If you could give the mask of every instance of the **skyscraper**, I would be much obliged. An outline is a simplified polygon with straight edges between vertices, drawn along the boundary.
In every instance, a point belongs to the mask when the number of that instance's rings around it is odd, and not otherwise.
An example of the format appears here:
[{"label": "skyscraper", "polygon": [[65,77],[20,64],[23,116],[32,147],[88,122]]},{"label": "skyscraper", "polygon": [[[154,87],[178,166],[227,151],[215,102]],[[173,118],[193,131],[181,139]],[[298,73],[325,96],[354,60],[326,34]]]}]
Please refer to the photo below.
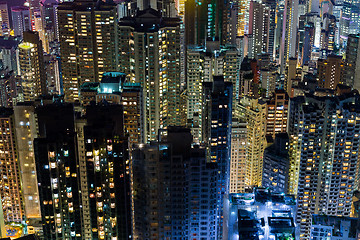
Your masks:
[{"label": "skyscraper", "polygon": [[14,108],[16,139],[18,147],[18,160],[19,168],[21,172],[22,190],[24,201],[24,214],[27,221],[29,221],[28,225],[32,226],[35,224],[41,219],[39,194],[37,180],[35,159],[34,152],[34,140],[37,136],[37,123],[35,113],[35,108],[32,103],[18,103]]},{"label": "skyscraper", "polygon": [[12,7],[11,10],[12,20],[12,24],[15,36],[22,36],[24,31],[27,31],[31,30],[31,22],[30,17],[29,8],[21,6],[16,6],[18,7]]},{"label": "skyscraper", "polygon": [[249,18],[249,34],[252,35],[253,43],[250,49],[248,49],[250,55],[255,57],[263,52],[267,53],[269,48],[268,49],[269,43],[269,38],[270,16],[270,10],[264,3],[255,1],[250,1]]},{"label": "skyscraper", "polygon": [[247,136],[247,123],[243,121],[238,121],[233,118],[231,129],[231,151],[230,174],[230,185],[229,193],[238,193],[245,192],[246,165],[247,147],[248,149]]},{"label": "skyscraper", "polygon": [[19,51],[20,73],[23,81],[22,84],[23,92],[25,101],[30,101],[34,100],[41,95],[46,94],[47,92],[46,80],[44,64],[42,43],[39,38],[39,34],[36,32],[29,31],[23,33],[23,42],[19,46]]},{"label": "skyscraper", "polygon": [[22,195],[20,169],[18,158],[18,147],[16,143],[15,126],[14,114],[12,109],[8,108],[0,108],[0,130],[2,133],[0,136],[0,159],[1,163],[0,165],[1,171],[0,186],[0,193],[2,204],[2,209],[5,222],[10,222],[21,223],[25,220],[24,211],[24,200]]},{"label": "skyscraper", "polygon": [[60,4],[57,9],[58,11],[58,23],[63,82],[65,101],[73,102],[79,99],[79,87],[85,82],[99,82],[104,72],[113,71],[117,69],[117,43],[116,9],[114,5],[102,2],[98,4],[94,2],[77,0],[73,2]]},{"label": "skyscraper", "polygon": [[264,150],[263,164],[262,187],[268,188],[270,191],[278,193],[287,193],[288,180],[289,168],[289,162],[288,147],[289,139],[287,133],[280,133],[276,135],[273,143]]},{"label": "skyscraper", "polygon": [[319,59],[318,62],[318,70],[319,86],[323,88],[327,88],[334,89],[336,88],[337,84],[342,83],[342,74],[344,70],[344,65],[342,61],[342,57],[341,56],[333,55],[328,55],[326,59]]},{"label": "skyscraper", "polygon": [[289,97],[285,91],[283,90],[276,90],[273,96],[267,101],[266,118],[266,135],[271,135],[273,139],[277,133],[283,133],[287,131],[288,110],[289,108]]},{"label": "skyscraper", "polygon": [[[88,204],[88,208],[90,212],[90,226],[83,226],[91,230],[92,234],[92,239],[128,239],[132,237],[131,224],[131,214],[130,169],[128,145],[127,137],[124,136],[123,112],[123,107],[119,105],[103,106],[99,105],[97,106],[88,106],[86,110],[86,124],[83,131],[84,150],[86,154],[85,160],[86,164],[86,176],[80,176],[87,179],[87,187],[82,186],[83,204]],[[81,150],[78,154],[82,155],[84,154]],[[86,236],[81,239],[88,239]]]},{"label": "skyscraper", "polygon": [[359,98],[358,94],[352,93],[345,95],[330,97],[318,97],[312,96],[298,97],[291,101],[289,124],[290,144],[289,152],[290,156],[289,185],[289,192],[297,195],[298,202],[297,221],[301,228],[300,239],[309,239],[310,233],[311,218],[312,214],[321,214],[337,216],[350,216],[353,191],[358,188],[358,159],[360,115]]},{"label": "skyscraper", "polygon": [[3,36],[9,36],[10,34],[10,20],[8,10],[8,6],[6,2],[1,2],[0,5],[0,35]]},{"label": "skyscraper", "polygon": [[223,208],[224,196],[229,193],[230,167],[231,145],[231,134],[232,112],[232,92],[233,88],[231,82],[225,82],[223,76],[213,76],[213,82],[203,82],[203,100],[204,104],[203,109],[203,114],[202,131],[207,153],[206,152],[207,162],[216,163],[216,167],[218,171],[216,182],[217,194],[217,211],[218,221],[216,225],[218,238],[222,236],[223,232]]},{"label": "skyscraper", "polygon": [[161,13],[153,9],[138,11],[135,17],[126,17],[120,20],[119,25],[119,34],[120,70],[128,75],[130,82],[136,83],[140,83],[143,90],[143,97],[145,120],[144,134],[146,142],[156,139],[158,129],[166,128],[171,125],[175,126],[179,126],[181,122],[180,105],[180,18],[166,18],[161,16]]},{"label": "skyscraper", "polygon": [[360,58],[360,54],[358,54],[358,50],[360,45],[360,35],[349,35],[347,42],[345,65],[344,83],[347,85],[352,87],[358,90],[360,89],[360,83],[359,79],[360,75],[360,64],[359,66]]},{"label": "skyscraper", "polygon": [[266,126],[266,103],[259,99],[249,97],[245,97],[240,100],[240,103],[237,115],[239,119],[243,119],[247,124],[247,140],[246,138],[247,145],[246,174],[245,183],[245,187],[252,187],[261,186],[262,181],[263,159],[263,153],[265,148],[266,142],[265,136]]},{"label": "skyscraper", "polygon": [[[239,96],[239,79],[238,75],[240,66],[240,57],[235,47],[231,46],[220,46],[219,41],[206,41],[205,47],[189,47],[187,54],[187,119],[191,122],[195,122],[198,117],[199,121],[198,125],[202,126],[202,115],[203,101],[202,97],[203,85],[204,82],[213,82],[213,75],[223,75],[226,82],[231,82],[233,87],[233,102],[236,103]],[[192,131],[194,142],[198,143],[203,141],[201,129],[198,130],[197,124],[193,124]]]},{"label": "skyscraper", "polygon": [[44,238],[51,240],[54,239],[83,239],[87,237],[84,233],[89,226],[83,225],[82,214],[83,209],[81,199],[82,190],[80,184],[81,176],[79,172],[79,161],[76,143],[76,137],[73,106],[70,104],[61,105],[52,104],[38,107],[35,112],[38,120],[38,136],[34,141],[34,149],[40,200],[40,205]]},{"label": "skyscraper", "polygon": [[132,190],[133,194],[134,222],[134,239],[172,239],[187,238],[187,224],[188,218],[191,219],[191,215],[187,217],[187,193],[186,168],[192,150],[191,145],[192,138],[189,129],[171,127],[165,132],[163,137],[159,136],[159,140],[148,145],[141,144],[132,152],[133,179]]}]

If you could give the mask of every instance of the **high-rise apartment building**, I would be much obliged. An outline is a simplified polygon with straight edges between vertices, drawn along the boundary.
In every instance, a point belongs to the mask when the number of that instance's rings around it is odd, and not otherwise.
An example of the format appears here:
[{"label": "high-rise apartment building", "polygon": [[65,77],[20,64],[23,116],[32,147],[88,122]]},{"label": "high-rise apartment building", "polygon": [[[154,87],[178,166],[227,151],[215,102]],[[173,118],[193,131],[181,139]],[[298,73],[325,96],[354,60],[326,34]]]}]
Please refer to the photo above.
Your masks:
[{"label": "high-rise apartment building", "polygon": [[202,45],[207,39],[215,40],[219,40],[221,44],[226,44],[229,39],[230,32],[228,32],[230,21],[231,21],[230,14],[232,4],[230,2],[226,2],[218,0],[210,0],[198,1],[188,0],[185,5],[185,29],[186,33],[185,36],[187,45],[188,44]]},{"label": "high-rise apartment building", "polygon": [[265,134],[266,132],[266,103],[260,99],[253,98],[249,97],[245,97],[240,100],[240,104],[238,109],[237,116],[241,119],[247,123],[247,137],[246,142],[248,143],[247,148],[246,170],[245,187],[252,187],[261,186],[262,181],[263,159],[263,154],[266,144]]},{"label": "high-rise apartment building", "polygon": [[271,135],[273,139],[277,133],[283,133],[287,131],[288,110],[289,108],[289,97],[285,91],[283,90],[276,90],[273,96],[267,101],[266,118],[266,135]]},{"label": "high-rise apartment building", "polygon": [[219,41],[207,41],[205,47],[189,47],[187,53],[187,119],[191,122],[197,121],[198,118],[199,123],[192,126],[192,132],[194,139],[194,143],[203,142],[201,129],[197,129],[202,123],[202,115],[203,101],[202,97],[203,85],[204,82],[212,82],[215,75],[223,75],[225,82],[231,82],[233,87],[233,98],[232,100],[235,104],[239,98],[239,79],[238,75],[240,66],[240,57],[236,48],[232,46],[220,46]]},{"label": "high-rise apartment building", "polygon": [[348,94],[334,97],[317,97],[313,96],[297,97],[291,101],[289,123],[289,134],[290,140],[289,153],[290,157],[289,180],[289,192],[297,195],[298,204],[297,217],[297,221],[300,226],[300,239],[309,239],[310,235],[310,228],[312,220],[312,214],[320,214],[350,217],[353,192],[358,188],[358,159],[360,116],[359,96],[353,92]]},{"label": "high-rise apartment building", "polygon": [[121,72],[126,73],[132,83],[140,83],[143,90],[143,97],[145,122],[144,133],[146,142],[156,139],[158,129],[162,129],[172,125],[179,126],[181,122],[181,118],[180,97],[181,84],[180,79],[180,18],[165,18],[161,16],[161,13],[153,9],[138,11],[135,17],[126,17],[120,20],[119,25],[119,57],[120,63],[119,65]]},{"label": "high-rise apartment building", "polygon": [[51,105],[41,106],[36,109],[35,113],[38,120],[38,136],[34,141],[34,149],[39,191],[41,215],[42,219],[44,239],[82,239],[83,233],[88,226],[83,225],[82,214],[81,190],[79,183],[81,179],[78,169],[79,161],[78,161],[76,144],[76,135],[74,127],[74,113],[73,106],[69,104],[60,106],[52,103]]},{"label": "high-rise apartment building", "polygon": [[124,132],[129,138],[129,145],[144,143],[144,133],[143,129],[144,123],[143,91],[141,87],[140,83],[134,83],[126,82],[126,76],[124,73],[114,72],[108,72],[103,74],[103,77],[100,83],[87,82],[82,85],[80,89],[80,95],[81,105],[85,107],[92,104],[102,104],[104,103],[112,105],[122,105],[124,114]]},{"label": "high-rise apartment building", "polygon": [[0,108],[0,130],[2,133],[0,137],[0,159],[1,163],[0,165],[1,171],[0,186],[0,193],[2,204],[2,209],[4,216],[4,222],[10,222],[21,223],[25,220],[24,211],[24,201],[21,186],[22,188],[21,181],[20,168],[18,158],[18,147],[16,141],[14,115],[13,110],[9,108]]},{"label": "high-rise apartment building", "polygon": [[297,20],[298,14],[297,15],[298,7],[298,1],[292,0],[285,0],[284,10],[282,20],[282,30],[281,37],[279,62],[281,66],[282,70],[283,70],[286,63],[288,59],[296,57],[296,50],[297,46],[296,43],[296,39],[298,23],[298,18]]},{"label": "high-rise apartment building", "polygon": [[[85,155],[86,172],[85,176],[80,173],[81,178],[87,178],[87,186],[82,186],[82,204],[88,204],[89,214],[84,210],[83,215],[84,223],[90,220],[90,225],[82,227],[87,230],[91,230],[91,239],[128,239],[132,237],[131,224],[131,214],[130,169],[128,145],[127,137],[124,136],[123,110],[122,106],[118,105],[103,106],[99,105],[87,106],[86,113],[86,124],[83,129],[83,137],[84,149],[81,148],[82,144],[78,147],[79,160],[82,160],[81,155]],[[81,239],[89,239],[86,235]]]},{"label": "high-rise apartment building", "polygon": [[129,159],[128,142],[124,129],[123,107],[119,105],[92,105],[87,107],[86,112],[82,117],[75,112],[72,104],[54,103],[42,106],[38,106],[35,110],[38,128],[38,135],[34,142],[34,147],[43,230],[44,238],[50,239],[129,239],[132,235],[131,224],[130,163]]},{"label": "high-rise apartment building", "polygon": [[11,107],[15,105],[19,102],[23,102],[23,97],[21,84],[21,80],[19,76],[15,76],[14,72],[9,72],[0,78],[0,106],[5,107]]},{"label": "high-rise apartment building", "polygon": [[58,24],[62,73],[65,101],[72,102],[79,100],[79,88],[85,82],[99,82],[104,72],[113,71],[117,69],[117,43],[116,9],[114,5],[102,2],[97,3],[89,1],[77,1],[60,4],[57,9],[58,15],[57,14]]},{"label": "high-rise apartment building", "polygon": [[345,63],[344,80],[343,80],[345,84],[354,88],[358,90],[360,90],[360,64],[359,66],[360,58],[360,54],[358,54],[358,50],[360,46],[360,35],[349,35],[347,42],[346,54]]},{"label": "high-rise apartment building", "polygon": [[246,142],[247,138],[247,123],[242,121],[237,121],[233,119],[231,129],[231,153],[230,172],[230,176],[229,193],[240,193],[245,191],[246,166],[246,152],[248,147],[248,143]]},{"label": "high-rise apartment building", "polygon": [[[191,149],[191,142],[192,138],[189,129],[175,128],[171,127],[165,132],[163,132],[166,136],[160,137],[158,142],[153,142],[149,145],[140,144],[132,153],[133,179],[132,184],[134,216],[134,239],[178,239],[187,237],[187,206],[186,175],[186,164],[189,160]],[[194,197],[193,201],[197,200]]]},{"label": "high-rise apartment building", "polygon": [[37,223],[41,219],[40,206],[39,194],[37,180],[36,168],[34,150],[34,139],[37,138],[37,123],[35,113],[35,106],[31,103],[18,103],[14,108],[15,126],[18,157],[18,162],[21,173],[22,191],[24,202],[24,214],[30,226]]},{"label": "high-rise apartment building", "polygon": [[341,56],[333,55],[328,55],[326,59],[319,59],[318,62],[318,70],[319,86],[323,88],[335,89],[337,85],[338,84],[342,82],[342,75],[344,67]]},{"label": "high-rise apartment building", "polygon": [[292,88],[293,82],[296,78],[297,68],[297,59],[295,58],[290,58],[287,62],[287,64],[285,74],[286,79],[285,80],[284,89],[291,98],[292,95]]},{"label": "high-rise apartment building", "polygon": [[218,175],[216,163],[210,163],[206,161],[206,151],[204,147],[196,145],[192,147],[192,137],[189,129],[170,127],[166,131],[162,131],[162,137],[157,141],[147,145],[141,144],[132,152],[133,176],[133,188],[134,220],[134,239],[163,239],[167,238],[171,239],[188,238],[199,240],[206,239],[218,239],[217,217],[218,197],[216,182]]},{"label": "high-rise apartment building", "polygon": [[251,53],[248,54],[255,57],[263,52],[268,53],[269,39],[270,15],[270,9],[264,3],[256,1],[250,1],[249,18],[249,32],[248,34],[252,35],[253,42],[252,46],[247,50]]},{"label": "high-rise apartment building", "polygon": [[143,128],[144,124],[143,99],[143,91],[140,84],[128,83],[124,83],[121,101],[124,109],[124,121],[125,131],[128,135],[129,139],[129,145],[144,143],[144,132]]},{"label": "high-rise apartment building", "polygon": [[207,162],[215,163],[218,171],[216,183],[217,193],[218,191],[217,202],[217,215],[218,213],[217,234],[219,238],[223,233],[223,207],[224,195],[229,193],[230,172],[231,140],[232,108],[232,93],[233,87],[231,82],[225,82],[223,76],[213,76],[213,82],[203,82],[203,99],[204,105],[202,114],[203,118],[202,125],[202,131],[207,153]]},{"label": "high-rise apartment building", "polygon": [[268,188],[270,191],[280,193],[287,193],[288,180],[289,166],[289,162],[288,147],[289,139],[287,133],[280,133],[276,135],[274,141],[271,145],[264,150],[263,164],[262,187]]},{"label": "high-rise apartment building", "polygon": [[36,32],[29,31],[23,33],[23,42],[19,46],[19,66],[20,74],[23,80],[22,84],[24,99],[26,101],[30,101],[34,100],[39,96],[47,93],[46,79],[45,72],[43,54],[43,49],[42,44],[39,38],[39,34]]}]

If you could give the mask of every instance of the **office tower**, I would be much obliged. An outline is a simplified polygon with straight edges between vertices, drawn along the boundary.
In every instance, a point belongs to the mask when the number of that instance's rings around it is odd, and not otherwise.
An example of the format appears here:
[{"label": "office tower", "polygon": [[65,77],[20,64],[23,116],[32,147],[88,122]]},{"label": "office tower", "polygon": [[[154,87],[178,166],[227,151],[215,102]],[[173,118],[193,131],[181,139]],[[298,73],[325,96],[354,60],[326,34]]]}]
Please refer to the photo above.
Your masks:
[{"label": "office tower", "polygon": [[9,222],[22,223],[24,220],[24,201],[21,186],[21,179],[18,158],[18,147],[16,141],[14,115],[13,110],[9,108],[0,108],[0,130],[2,133],[0,139],[0,158],[1,164],[0,193],[2,204],[2,210],[5,222]]},{"label": "office tower", "polygon": [[239,118],[244,120],[247,124],[247,137],[246,141],[248,144],[247,149],[246,170],[245,187],[251,188],[252,187],[261,186],[262,180],[263,158],[263,153],[265,148],[266,142],[265,136],[266,124],[266,103],[259,99],[249,97],[245,97],[240,100],[239,112],[237,113]]},{"label": "office tower", "polygon": [[15,7],[11,7],[12,23],[13,28],[14,32],[14,36],[22,36],[23,32],[31,30],[31,22],[29,8],[27,7],[21,6],[17,6]]},{"label": "office tower", "polygon": [[273,143],[264,150],[263,164],[262,187],[268,188],[270,191],[280,193],[286,193],[287,191],[289,167],[290,163],[289,159],[288,150],[289,137],[288,137],[287,133],[280,133],[275,135],[274,143]]},{"label": "office tower", "polygon": [[[85,210],[83,215],[85,226],[89,221],[92,234],[92,239],[127,239],[131,238],[131,210],[130,199],[131,195],[130,190],[130,168],[127,137],[124,136],[123,109],[121,105],[99,106],[93,105],[86,108],[86,124],[83,129],[83,134],[84,150],[86,153],[85,161],[86,165],[86,175],[81,177],[87,177],[87,188],[82,187],[83,199],[83,205],[88,202],[89,216]],[[85,153],[79,152],[80,155]],[[86,237],[84,239],[90,239]]]},{"label": "office tower", "polygon": [[111,4],[105,3],[97,4],[91,1],[83,2],[78,0],[72,3],[64,3],[59,5],[57,9],[58,27],[59,33],[61,64],[65,101],[72,102],[79,100],[79,88],[85,82],[99,82],[103,73],[109,71],[113,71],[117,69],[117,43],[116,8]]},{"label": "office tower", "polygon": [[356,239],[358,235],[359,231],[359,218],[342,217],[336,216],[331,216],[313,215],[312,220],[311,229],[311,233],[310,238],[313,239],[317,237],[326,236],[331,239],[336,238],[340,240],[351,239]]},{"label": "office tower", "polygon": [[267,101],[266,118],[266,135],[271,135],[274,139],[276,134],[281,133],[287,132],[287,125],[289,105],[289,97],[287,93],[283,90],[276,90],[273,96]]},{"label": "office tower", "polygon": [[341,81],[344,65],[342,61],[342,57],[341,56],[333,55],[328,55],[326,59],[319,59],[318,62],[318,69],[319,87],[324,88],[335,89],[336,87]]},{"label": "office tower", "polygon": [[224,221],[228,221],[227,228],[228,235],[224,235],[224,239],[237,239],[241,240],[256,239],[295,239],[298,235],[298,231],[295,223],[296,205],[295,197],[291,195],[287,195],[270,191],[270,190],[263,188],[255,188],[252,193],[230,194],[227,202],[229,206],[229,210]]},{"label": "office tower", "polygon": [[231,135],[231,151],[230,174],[230,185],[229,193],[240,193],[245,191],[246,164],[246,151],[248,147],[247,141],[247,123],[243,121],[238,121],[235,119],[232,120]]},{"label": "office tower", "polygon": [[9,36],[10,34],[10,30],[11,26],[10,25],[10,21],[8,11],[8,6],[6,2],[1,2],[0,5],[0,35],[3,36]]},{"label": "office tower", "polygon": [[253,41],[252,48],[249,48],[250,56],[256,56],[263,52],[268,53],[269,40],[270,14],[270,9],[263,3],[255,1],[250,1],[249,18],[249,34],[252,35]]},{"label": "office tower", "polygon": [[360,40],[360,35],[349,35],[347,43],[346,52],[345,65],[344,80],[343,80],[345,84],[354,88],[355,89],[359,90],[360,88],[360,83],[359,79],[360,75],[360,65],[358,64],[360,61],[360,54],[358,54],[359,45],[360,43],[359,38]]},{"label": "office tower", "polygon": [[[133,178],[132,182],[133,202],[134,239],[177,239],[186,237],[187,207],[186,195],[189,193],[186,190],[186,169],[185,167],[191,153],[191,142],[192,138],[189,130],[175,127],[169,127],[162,138],[161,136],[157,142],[152,142],[148,145],[140,144],[132,153],[132,160]],[[159,135],[163,134],[159,131]],[[197,201],[194,197],[193,201]]]},{"label": "office tower", "polygon": [[199,123],[192,127],[192,133],[194,138],[194,142],[198,143],[203,141],[201,129],[198,129],[197,125],[202,126],[202,112],[203,102],[202,100],[203,82],[209,82],[213,81],[213,75],[223,75],[226,82],[232,82],[233,86],[233,102],[236,103],[239,98],[239,92],[238,75],[240,63],[240,57],[235,47],[227,46],[225,47],[220,45],[218,41],[207,41],[205,47],[189,47],[187,54],[187,119],[194,123],[194,118],[198,118]]},{"label": "office tower", "polygon": [[144,91],[143,97],[145,120],[144,134],[146,142],[156,139],[158,129],[166,128],[171,125],[176,126],[180,125],[181,119],[180,98],[181,89],[180,74],[180,18],[167,18],[161,17],[161,13],[152,9],[147,9],[143,11],[138,11],[136,16],[132,17],[126,17],[120,20],[119,25],[119,49],[120,71],[127,74],[131,83],[140,83]]},{"label": "office tower", "polygon": [[310,235],[311,217],[312,214],[319,214],[349,217],[351,212],[351,201],[354,190],[358,188],[357,174],[358,170],[359,127],[360,123],[358,119],[360,114],[359,95],[354,93],[349,93],[346,95],[331,97],[317,97],[313,96],[297,97],[291,102],[289,120],[289,134],[290,140],[289,153],[290,159],[289,182],[289,193],[297,194],[298,204],[297,217],[297,221],[301,228],[300,239],[309,239]]},{"label": "office tower", "polygon": [[34,139],[37,138],[37,125],[35,113],[35,108],[32,103],[20,103],[13,107],[14,111],[15,123],[16,139],[17,145],[19,170],[21,171],[22,191],[24,202],[24,214],[29,226],[33,226],[41,219],[39,195],[36,172],[36,167],[34,153]]},{"label": "office tower", "polygon": [[[34,149],[40,201],[40,207],[43,226],[43,234],[45,239],[86,239],[86,235],[82,234],[89,226],[83,224],[82,217],[82,213],[83,209],[81,199],[81,192],[80,181],[83,181],[83,177],[79,173],[79,161],[76,143],[76,137],[73,106],[70,104],[57,105],[59,104],[51,104],[38,107],[35,111],[38,121],[38,135],[34,142]],[[84,152],[84,149],[79,150]]]},{"label": "office tower", "polygon": [[24,101],[31,101],[40,96],[47,93],[46,84],[45,67],[44,69],[43,51],[42,44],[40,40],[37,32],[33,32],[29,31],[23,33],[23,42],[19,46],[19,62],[20,74],[23,80],[22,85],[24,96]]},{"label": "office tower", "polygon": [[203,118],[202,125],[202,132],[207,154],[206,156],[208,162],[216,163],[218,172],[216,186],[218,194],[217,205],[218,222],[217,225],[217,233],[218,237],[222,236],[223,230],[223,207],[224,195],[229,194],[230,165],[231,143],[232,102],[232,92],[233,88],[231,82],[225,82],[223,76],[213,76],[213,82],[203,82],[203,110],[202,114]]}]

